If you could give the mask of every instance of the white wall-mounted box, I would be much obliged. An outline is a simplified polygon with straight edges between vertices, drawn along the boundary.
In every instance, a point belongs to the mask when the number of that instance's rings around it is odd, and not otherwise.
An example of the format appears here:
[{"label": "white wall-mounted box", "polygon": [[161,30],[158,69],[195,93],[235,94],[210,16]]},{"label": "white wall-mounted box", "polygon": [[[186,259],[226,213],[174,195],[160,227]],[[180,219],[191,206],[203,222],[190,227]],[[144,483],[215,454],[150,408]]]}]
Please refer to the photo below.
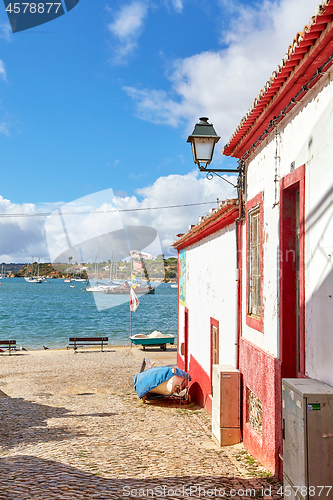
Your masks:
[{"label": "white wall-mounted box", "polygon": [[291,491],[290,498],[297,498],[301,500],[309,500],[319,498],[333,499],[333,388],[318,380],[296,378],[298,379],[282,379],[282,386],[283,445],[283,480],[286,490],[285,497]]}]

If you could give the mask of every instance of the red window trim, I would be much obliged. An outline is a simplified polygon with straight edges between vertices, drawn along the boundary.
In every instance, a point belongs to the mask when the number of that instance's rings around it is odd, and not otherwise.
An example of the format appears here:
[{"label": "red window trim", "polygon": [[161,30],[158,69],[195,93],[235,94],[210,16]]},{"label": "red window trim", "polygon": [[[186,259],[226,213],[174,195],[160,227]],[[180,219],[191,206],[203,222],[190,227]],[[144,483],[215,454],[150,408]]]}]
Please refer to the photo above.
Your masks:
[{"label": "red window trim", "polygon": [[[263,299],[262,301],[263,291],[263,231],[264,221],[263,198],[263,192],[261,192],[246,203],[246,210],[247,214],[246,221],[246,324],[250,327],[263,333]],[[248,314],[248,299],[249,279],[248,275],[249,269],[248,270],[249,258],[248,250],[249,232],[249,226],[248,219],[249,211],[250,211],[257,206],[259,206],[260,214],[259,216],[260,220],[260,282],[261,304],[260,318],[256,317],[252,315]]]},{"label": "red window trim", "polygon": [[210,377],[211,385],[212,387],[213,375],[213,340],[212,327],[214,326],[217,330],[217,351],[219,354],[219,321],[214,319],[215,318],[210,318]]},{"label": "red window trim", "polygon": [[[305,165],[302,165],[281,179],[280,188],[280,200],[282,200],[282,194],[283,190],[291,187],[299,183],[300,236],[299,254],[300,264],[300,371],[298,374],[299,377],[305,377],[305,313],[305,246]],[[281,202],[280,204],[280,244],[281,244],[283,236],[281,209]],[[280,283],[280,297],[282,297],[283,291],[283,281],[281,278]],[[282,326],[280,321],[280,346],[282,342]],[[280,276],[282,276],[282,262],[280,259]],[[280,318],[282,303],[280,299]]]}]

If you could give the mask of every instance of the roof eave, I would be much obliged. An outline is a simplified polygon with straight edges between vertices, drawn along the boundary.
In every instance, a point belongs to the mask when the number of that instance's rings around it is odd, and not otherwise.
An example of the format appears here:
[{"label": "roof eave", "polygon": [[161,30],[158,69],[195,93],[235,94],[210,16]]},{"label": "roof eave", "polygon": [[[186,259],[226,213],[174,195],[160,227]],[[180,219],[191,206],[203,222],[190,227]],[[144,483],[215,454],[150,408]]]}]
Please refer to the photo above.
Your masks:
[{"label": "roof eave", "polygon": [[[285,104],[293,95],[298,92],[319,67],[324,63],[325,57],[333,53],[333,0],[328,0],[327,4],[314,19],[310,27],[305,27],[304,32],[298,33],[288,53],[283,60],[284,65],[278,67],[278,71],[273,73],[273,76],[262,91],[247,114],[243,119],[226,146],[222,151],[223,155],[242,158],[249,149],[268,128],[268,132],[265,137],[273,130],[274,126],[269,130],[269,124],[284,108]],[[318,81],[321,75],[318,75],[318,79],[312,82],[312,86]],[[293,106],[288,109],[289,114]]]}]

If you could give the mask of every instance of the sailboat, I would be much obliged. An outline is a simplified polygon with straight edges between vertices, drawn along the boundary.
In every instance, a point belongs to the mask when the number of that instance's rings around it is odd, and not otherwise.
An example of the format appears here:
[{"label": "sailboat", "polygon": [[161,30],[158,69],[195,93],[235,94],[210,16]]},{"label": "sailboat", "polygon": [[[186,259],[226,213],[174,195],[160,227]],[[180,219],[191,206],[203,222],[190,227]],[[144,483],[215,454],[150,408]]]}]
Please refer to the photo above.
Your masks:
[{"label": "sailboat", "polygon": [[[70,282],[72,281],[69,274],[68,264],[67,262],[66,271],[66,279],[65,277],[64,282]],[[69,258],[69,262],[70,260],[72,258]]]},{"label": "sailboat", "polygon": [[95,283],[90,286],[87,286],[86,289],[87,292],[103,292],[109,288],[110,288],[110,285],[98,281],[99,265],[99,245],[98,247],[98,251],[95,262],[95,275],[94,280],[91,280]]},{"label": "sailboat", "polygon": [[82,273],[83,271],[82,267],[82,263],[80,263],[80,270],[77,277],[73,276],[75,275],[73,273],[72,281],[83,282],[87,282],[87,279],[82,277]]},{"label": "sailboat", "polygon": [[2,268],[0,276],[0,279],[2,279],[6,278],[6,275],[4,273],[4,266],[2,263]]},{"label": "sailboat", "polygon": [[37,276],[33,276],[33,258],[32,256],[31,274],[32,275],[28,276],[28,265],[27,268],[27,276],[25,277],[24,278],[26,282],[31,283],[42,283],[43,281],[44,280],[40,277],[39,276],[39,260],[41,259],[38,259],[38,274]]}]

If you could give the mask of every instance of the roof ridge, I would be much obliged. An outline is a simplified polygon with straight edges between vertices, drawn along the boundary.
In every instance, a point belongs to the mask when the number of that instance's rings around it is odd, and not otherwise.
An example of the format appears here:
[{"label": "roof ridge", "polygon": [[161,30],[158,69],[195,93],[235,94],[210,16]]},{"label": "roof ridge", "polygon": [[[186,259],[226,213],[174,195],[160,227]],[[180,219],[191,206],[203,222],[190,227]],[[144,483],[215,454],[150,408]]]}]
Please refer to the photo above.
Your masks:
[{"label": "roof ridge", "polygon": [[[226,151],[230,146],[232,142],[239,133],[244,124],[248,121],[252,114],[261,103],[270,91],[272,94],[264,104],[263,109],[267,106],[269,102],[273,99],[277,89],[271,89],[277,85],[277,88],[281,88],[290,75],[282,75],[285,69],[287,64],[296,53],[298,49],[302,49],[301,44],[316,26],[318,18],[323,15],[325,19],[319,20],[318,25],[321,26],[324,24],[326,28],[327,23],[333,20],[333,0],[322,0],[320,3],[315,9],[314,15],[309,19],[309,24],[305,25],[302,31],[297,32],[292,42],[288,47],[287,51],[276,68],[272,73],[272,75],[261,90],[246,113],[241,120],[238,126],[221,152],[227,155],[232,153],[232,151]],[[297,60],[297,55],[296,55],[294,67],[301,61],[308,52],[319,36],[322,30],[322,29],[315,31],[318,33],[318,37],[312,38],[305,44],[302,52],[299,51],[301,55]],[[327,7],[331,7],[330,13],[326,13]],[[293,70],[292,65],[290,65],[290,72]],[[277,82],[280,78],[284,82]],[[254,122],[258,115],[255,115],[253,122]]]}]

